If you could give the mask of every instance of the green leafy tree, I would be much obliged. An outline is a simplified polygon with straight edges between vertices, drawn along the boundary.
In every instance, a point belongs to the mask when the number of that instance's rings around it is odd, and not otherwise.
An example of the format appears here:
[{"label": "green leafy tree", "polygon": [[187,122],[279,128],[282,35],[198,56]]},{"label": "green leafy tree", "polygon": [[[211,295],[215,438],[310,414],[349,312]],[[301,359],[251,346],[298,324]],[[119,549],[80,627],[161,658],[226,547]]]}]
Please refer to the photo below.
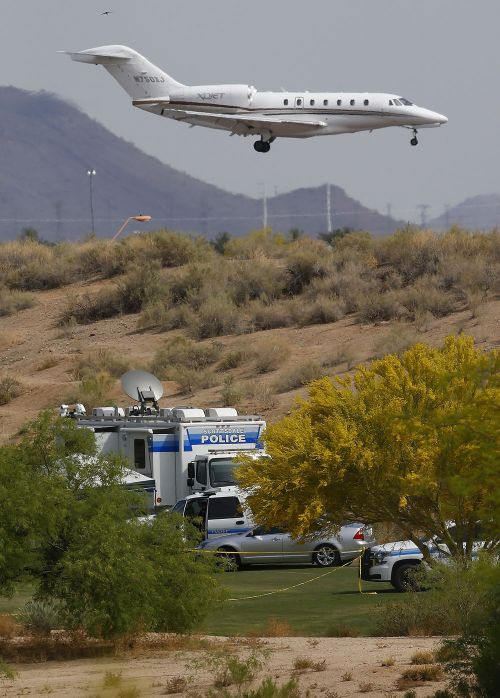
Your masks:
[{"label": "green leafy tree", "polygon": [[[487,549],[498,550],[500,535],[499,488],[497,461],[500,444],[500,352],[475,349],[472,337],[448,337],[440,350],[419,343],[399,357],[391,355],[358,369],[353,376],[334,381],[326,378],[311,383],[308,397],[289,415],[266,431],[266,448],[271,457],[245,462],[239,470],[240,484],[251,489],[250,504],[258,522],[284,526],[295,535],[303,536],[313,533],[321,519],[338,525],[347,520],[381,521],[394,523],[419,547],[426,559],[432,559],[422,537],[439,536],[448,546],[453,557],[465,560],[470,559],[477,522],[482,521]],[[451,537],[447,524],[451,519],[457,524],[458,540]]]},{"label": "green leafy tree", "polygon": [[192,550],[199,537],[198,532],[168,513],[145,523],[137,517],[148,506],[145,497],[127,490],[121,485],[124,473],[124,462],[117,456],[98,457],[94,435],[90,430],[78,429],[74,420],[56,418],[46,411],[27,428],[21,444],[0,450],[0,594],[10,594],[16,581],[29,576],[35,583],[35,599],[56,604],[67,627],[84,628],[87,632],[105,637],[114,637],[143,630],[162,630],[183,631],[192,628],[222,597],[213,577],[216,562],[208,555],[198,559]]}]

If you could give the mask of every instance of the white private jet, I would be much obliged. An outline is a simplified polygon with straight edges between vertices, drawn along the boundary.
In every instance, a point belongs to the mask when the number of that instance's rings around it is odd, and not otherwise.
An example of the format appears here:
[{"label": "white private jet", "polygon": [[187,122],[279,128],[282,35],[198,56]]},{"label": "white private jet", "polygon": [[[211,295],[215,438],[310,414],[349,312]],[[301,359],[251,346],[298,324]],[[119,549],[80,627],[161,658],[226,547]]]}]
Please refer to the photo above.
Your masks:
[{"label": "white private jet", "polygon": [[396,95],[379,93],[313,93],[305,91],[289,92],[259,92],[254,86],[233,84],[186,86],[176,81],[133,49],[118,45],[109,45],[76,52],[67,52],[74,61],[102,65],[119,83],[131,97],[133,105],[149,112],[197,126],[226,130],[233,135],[260,136],[253,144],[256,151],[264,153],[270,151],[271,143],[277,138],[307,138],[313,136],[360,132],[395,126],[402,126],[413,130],[411,145],[418,145],[417,132],[419,128],[440,126],[448,121],[447,117],[411,103],[408,99]]}]

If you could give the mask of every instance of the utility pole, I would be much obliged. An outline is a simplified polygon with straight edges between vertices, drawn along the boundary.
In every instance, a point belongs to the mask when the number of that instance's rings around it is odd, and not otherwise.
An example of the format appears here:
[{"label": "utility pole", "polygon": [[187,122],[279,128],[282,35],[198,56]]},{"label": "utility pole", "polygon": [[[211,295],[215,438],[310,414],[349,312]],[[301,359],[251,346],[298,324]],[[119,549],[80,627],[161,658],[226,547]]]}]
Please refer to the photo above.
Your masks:
[{"label": "utility pole", "polygon": [[95,235],[95,221],[94,217],[93,196],[93,178],[96,174],[96,169],[88,169],[87,174],[89,177],[89,184],[90,204],[92,235]]},{"label": "utility pole", "polygon": [[262,191],[262,213],[263,229],[267,229],[268,225],[268,220],[267,199],[266,188],[265,183],[261,183]]},{"label": "utility pole", "polygon": [[426,204],[421,204],[416,207],[420,210],[421,216],[421,227],[424,228],[427,226],[427,211],[430,207],[430,205]]},{"label": "utility pole", "polygon": [[327,232],[332,234],[333,229],[332,222],[331,199],[331,188],[330,183],[327,183],[326,188],[326,196],[327,218]]}]

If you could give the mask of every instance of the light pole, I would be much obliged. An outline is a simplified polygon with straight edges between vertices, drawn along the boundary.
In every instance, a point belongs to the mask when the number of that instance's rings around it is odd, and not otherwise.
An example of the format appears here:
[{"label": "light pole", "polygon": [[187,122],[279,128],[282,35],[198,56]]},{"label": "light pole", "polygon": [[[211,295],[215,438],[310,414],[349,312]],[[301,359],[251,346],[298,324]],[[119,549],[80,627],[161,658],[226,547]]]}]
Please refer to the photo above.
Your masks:
[{"label": "light pole", "polygon": [[152,218],[150,215],[146,215],[140,214],[141,215],[131,216],[124,221],[124,222],[115,234],[110,240],[113,241],[120,235],[125,228],[128,223],[132,220],[139,222],[148,222],[152,220]]},{"label": "light pole", "polygon": [[96,169],[88,169],[87,174],[89,177],[90,201],[91,220],[92,230],[92,235],[95,235],[94,210],[93,205],[93,178],[96,174]]}]

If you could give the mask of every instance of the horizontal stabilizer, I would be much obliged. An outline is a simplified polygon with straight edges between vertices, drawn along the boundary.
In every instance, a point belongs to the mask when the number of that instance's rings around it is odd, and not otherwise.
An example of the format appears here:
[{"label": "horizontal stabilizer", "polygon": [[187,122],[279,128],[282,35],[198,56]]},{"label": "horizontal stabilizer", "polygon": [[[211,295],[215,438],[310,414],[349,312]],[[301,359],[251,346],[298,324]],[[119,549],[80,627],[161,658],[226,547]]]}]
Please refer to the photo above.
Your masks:
[{"label": "horizontal stabilizer", "polygon": [[119,46],[110,46],[108,47],[102,47],[76,52],[66,51],[62,52],[70,56],[73,61],[99,65],[114,64],[128,62],[133,58],[129,49]]}]

